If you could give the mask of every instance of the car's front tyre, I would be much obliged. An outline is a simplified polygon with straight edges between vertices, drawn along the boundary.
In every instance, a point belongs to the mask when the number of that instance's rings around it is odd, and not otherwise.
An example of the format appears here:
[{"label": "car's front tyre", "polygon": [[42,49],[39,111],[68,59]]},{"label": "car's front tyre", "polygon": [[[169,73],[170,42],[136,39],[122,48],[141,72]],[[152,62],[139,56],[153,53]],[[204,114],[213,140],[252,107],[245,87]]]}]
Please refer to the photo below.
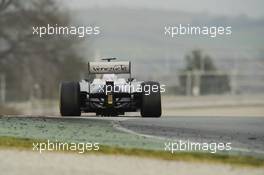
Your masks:
[{"label": "car's front tyre", "polygon": [[60,86],[60,110],[61,116],[79,116],[81,115],[80,106],[80,86],[78,82],[62,82]]}]

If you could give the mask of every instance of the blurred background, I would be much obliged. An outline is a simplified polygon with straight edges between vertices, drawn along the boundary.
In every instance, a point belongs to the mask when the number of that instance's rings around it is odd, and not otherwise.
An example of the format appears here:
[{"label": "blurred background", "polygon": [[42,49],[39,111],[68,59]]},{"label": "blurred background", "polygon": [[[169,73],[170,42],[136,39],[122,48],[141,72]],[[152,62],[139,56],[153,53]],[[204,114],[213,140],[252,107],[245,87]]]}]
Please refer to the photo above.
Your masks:
[{"label": "blurred background", "polygon": [[[0,114],[30,114],[34,113],[43,114],[58,114],[58,89],[60,81],[71,80],[78,80],[87,77],[87,62],[106,57],[115,57],[132,62],[132,75],[139,80],[156,80],[166,85],[166,92],[163,98],[163,104],[166,115],[180,111],[179,115],[190,115],[183,110],[196,109],[202,107],[202,111],[192,110],[193,114],[204,115],[204,111],[210,109],[207,114],[217,113],[213,107],[229,107],[236,108],[235,112],[227,112],[226,108],[222,108],[222,114],[233,115],[243,113],[247,115],[264,115],[264,97],[264,20],[263,1],[257,0],[242,2],[238,0],[227,1],[205,0],[195,1],[187,0],[183,1],[179,0],[156,1],[138,0],[134,1],[122,0],[111,1],[103,0],[99,1],[93,0],[88,1],[82,0],[27,0],[23,1],[15,0],[0,0]],[[171,38],[164,35],[164,26],[178,26],[179,24],[195,26],[232,26],[232,35],[225,36],[223,35],[213,38],[206,36],[182,36]],[[32,26],[45,26],[48,24],[66,26],[100,26],[100,35],[82,38],[70,36],[54,35],[40,38],[32,33]]]}]

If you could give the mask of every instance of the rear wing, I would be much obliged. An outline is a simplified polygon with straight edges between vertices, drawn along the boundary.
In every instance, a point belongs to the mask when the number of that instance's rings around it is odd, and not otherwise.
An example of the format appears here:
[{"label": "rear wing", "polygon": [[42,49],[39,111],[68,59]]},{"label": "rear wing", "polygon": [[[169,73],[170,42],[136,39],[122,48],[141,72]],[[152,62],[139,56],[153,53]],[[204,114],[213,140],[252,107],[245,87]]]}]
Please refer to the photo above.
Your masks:
[{"label": "rear wing", "polygon": [[130,74],[131,72],[131,62],[129,61],[119,61],[117,62],[89,62],[88,64],[88,68],[89,74]]}]

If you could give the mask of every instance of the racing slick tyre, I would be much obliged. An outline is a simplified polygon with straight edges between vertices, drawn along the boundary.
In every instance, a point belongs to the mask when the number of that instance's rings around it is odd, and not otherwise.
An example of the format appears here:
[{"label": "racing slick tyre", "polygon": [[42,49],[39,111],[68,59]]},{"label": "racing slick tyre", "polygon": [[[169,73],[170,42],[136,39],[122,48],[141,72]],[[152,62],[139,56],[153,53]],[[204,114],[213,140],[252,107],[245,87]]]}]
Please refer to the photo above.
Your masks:
[{"label": "racing slick tyre", "polygon": [[[142,85],[142,89],[141,108],[141,116],[144,117],[155,117],[157,118],[161,116],[161,111],[162,113],[161,106],[161,101],[160,88],[160,84],[157,82],[150,81],[148,82],[144,82],[140,85]],[[155,92],[154,90],[155,88]]]},{"label": "racing slick tyre", "polygon": [[80,106],[80,86],[78,82],[63,82],[60,87],[60,112],[62,116],[79,116],[81,115]]}]

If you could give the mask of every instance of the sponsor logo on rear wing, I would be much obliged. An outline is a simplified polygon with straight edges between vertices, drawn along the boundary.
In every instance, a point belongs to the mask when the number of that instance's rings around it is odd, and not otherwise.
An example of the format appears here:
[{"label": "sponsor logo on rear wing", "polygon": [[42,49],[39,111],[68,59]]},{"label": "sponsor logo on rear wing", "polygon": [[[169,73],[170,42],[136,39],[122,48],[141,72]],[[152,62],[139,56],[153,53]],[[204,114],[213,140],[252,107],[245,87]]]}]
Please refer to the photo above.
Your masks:
[{"label": "sponsor logo on rear wing", "polygon": [[127,74],[131,73],[131,63],[128,61],[120,61],[118,62],[89,62],[88,65],[88,70],[90,74]]}]

